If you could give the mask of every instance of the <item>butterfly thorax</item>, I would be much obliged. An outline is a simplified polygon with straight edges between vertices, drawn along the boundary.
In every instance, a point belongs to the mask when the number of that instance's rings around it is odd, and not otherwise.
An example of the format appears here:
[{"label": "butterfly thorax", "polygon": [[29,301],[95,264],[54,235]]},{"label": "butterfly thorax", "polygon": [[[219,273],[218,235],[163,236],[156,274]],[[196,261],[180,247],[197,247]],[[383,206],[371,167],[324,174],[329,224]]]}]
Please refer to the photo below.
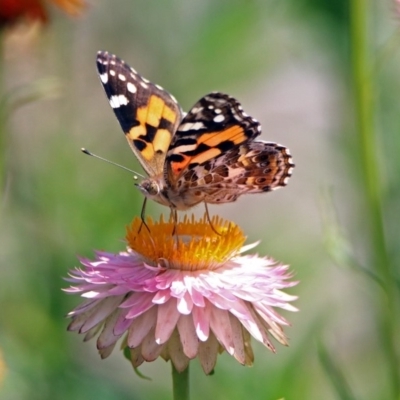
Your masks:
[{"label": "butterfly thorax", "polygon": [[190,195],[186,195],[186,196],[170,187],[166,184],[164,178],[161,176],[157,177],[151,177],[144,180],[141,183],[136,185],[139,189],[147,198],[174,209],[182,211],[186,210],[194,206],[202,201],[202,198],[194,198]]}]

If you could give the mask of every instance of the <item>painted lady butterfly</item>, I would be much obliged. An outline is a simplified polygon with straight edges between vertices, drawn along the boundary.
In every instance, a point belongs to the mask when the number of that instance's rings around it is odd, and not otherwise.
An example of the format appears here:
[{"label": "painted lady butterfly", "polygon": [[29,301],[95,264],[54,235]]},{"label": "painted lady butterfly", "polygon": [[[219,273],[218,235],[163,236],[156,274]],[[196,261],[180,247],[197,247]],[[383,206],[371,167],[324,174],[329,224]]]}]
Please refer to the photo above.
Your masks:
[{"label": "painted lady butterfly", "polygon": [[228,95],[216,92],[210,93],[199,100],[185,116],[175,98],[161,87],[150,82],[139,74],[122,60],[107,52],[97,52],[97,66],[99,75],[110,104],[124,132],[130,146],[149,176],[137,186],[146,197],[171,208],[172,212],[176,215],[176,210],[186,210],[202,202],[213,204],[234,202],[241,194],[267,192],[286,185],[294,166],[289,150],[283,146],[275,143],[254,140],[261,132],[261,126],[256,120],[246,114],[238,101]]}]

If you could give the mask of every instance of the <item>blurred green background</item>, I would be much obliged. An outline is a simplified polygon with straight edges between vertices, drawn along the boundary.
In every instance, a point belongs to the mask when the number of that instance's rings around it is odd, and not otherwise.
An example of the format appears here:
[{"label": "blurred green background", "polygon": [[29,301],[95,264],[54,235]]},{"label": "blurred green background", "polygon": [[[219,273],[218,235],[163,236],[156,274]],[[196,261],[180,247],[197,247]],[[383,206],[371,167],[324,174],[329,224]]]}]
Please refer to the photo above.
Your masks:
[{"label": "blurred green background", "polygon": [[[256,360],[253,368],[245,368],[225,354],[219,358],[214,376],[206,377],[195,360],[191,369],[191,399],[384,399],[399,398],[395,352],[400,343],[397,308],[400,223],[400,115],[399,34],[400,15],[396,14],[395,2],[370,2],[368,36],[371,59],[369,74],[362,78],[354,67],[357,51],[350,39],[356,1],[276,0],[173,0],[163,1],[132,0],[104,1],[92,2],[82,16],[73,20],[49,4],[50,24],[40,29],[13,26],[3,30],[1,64],[1,136],[3,195],[1,205],[0,264],[0,345],[2,356],[0,398],[9,400],[40,399],[171,399],[170,365],[161,360],[142,366],[140,370],[153,381],[139,379],[117,348],[108,359],[100,361],[94,342],[83,343],[82,336],[67,332],[65,314],[81,302],[79,298],[62,292],[69,269],[77,265],[76,255],[92,257],[94,248],[115,251],[124,249],[125,226],[141,211],[142,199],[129,174],[81,154],[82,147],[141,172],[98,81],[95,63],[96,51],[106,50],[118,55],[149,79],[172,92],[186,111],[203,95],[216,89],[236,97],[250,115],[259,120],[263,127],[262,139],[280,142],[291,149],[296,167],[288,187],[266,195],[248,196],[232,204],[210,207],[210,212],[235,221],[246,231],[249,243],[262,239],[257,251],[289,264],[301,283],[289,292],[298,295],[299,314],[283,313],[293,325],[285,330],[291,340],[288,348],[277,345],[277,355],[254,343]],[[364,98],[373,100],[368,126],[375,129],[364,141],[358,127],[363,126],[354,93],[358,79],[372,81],[373,93]],[[147,213],[156,217],[169,210],[150,203]],[[372,189],[368,186],[365,168],[377,177]],[[370,158],[365,159],[362,143],[371,145]],[[194,211],[202,216],[202,206]]]}]

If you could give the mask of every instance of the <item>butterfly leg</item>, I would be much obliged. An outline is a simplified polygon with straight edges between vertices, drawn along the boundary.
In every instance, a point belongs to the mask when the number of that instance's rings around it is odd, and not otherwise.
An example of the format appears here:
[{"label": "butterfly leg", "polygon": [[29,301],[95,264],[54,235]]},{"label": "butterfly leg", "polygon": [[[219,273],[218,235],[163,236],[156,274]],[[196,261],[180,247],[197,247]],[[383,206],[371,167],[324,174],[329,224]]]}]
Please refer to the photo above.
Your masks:
[{"label": "butterfly leg", "polygon": [[212,229],[217,235],[221,236],[223,235],[216,230],[216,229],[213,225],[209,214],[208,207],[206,202],[204,202],[205,206],[206,213],[207,219]]},{"label": "butterfly leg", "polygon": [[176,235],[177,231],[177,224],[178,220],[177,211],[176,209],[171,207],[170,210],[171,211],[170,215],[170,219],[172,219],[174,223],[174,227],[172,233],[172,235]]},{"label": "butterfly leg", "polygon": [[142,207],[141,214],[141,218],[142,222],[139,229],[138,234],[141,231],[143,224],[147,229],[150,234],[150,230],[148,226],[145,221],[145,212],[147,200],[146,196],[144,199],[144,201]]}]

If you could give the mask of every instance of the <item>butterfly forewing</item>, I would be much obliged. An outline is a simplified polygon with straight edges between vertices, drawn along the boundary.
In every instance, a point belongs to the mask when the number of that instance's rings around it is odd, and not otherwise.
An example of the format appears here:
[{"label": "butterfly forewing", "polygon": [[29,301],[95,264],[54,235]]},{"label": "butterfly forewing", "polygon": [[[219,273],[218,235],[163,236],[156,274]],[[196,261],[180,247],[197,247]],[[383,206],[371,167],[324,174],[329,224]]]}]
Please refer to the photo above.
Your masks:
[{"label": "butterfly forewing", "polygon": [[244,112],[239,102],[232,97],[218,92],[214,92],[205,96],[197,102],[183,119],[172,141],[167,156],[165,170],[166,178],[172,182],[177,181],[183,172],[204,164],[250,140],[252,140],[260,134],[261,130],[259,123]]},{"label": "butterfly forewing", "polygon": [[167,152],[174,134],[182,118],[182,112],[174,97],[157,85],[153,84],[139,75],[136,71],[116,56],[107,52],[97,52],[97,67],[100,78],[109,101],[132,149],[146,171],[151,177],[162,173]]}]

